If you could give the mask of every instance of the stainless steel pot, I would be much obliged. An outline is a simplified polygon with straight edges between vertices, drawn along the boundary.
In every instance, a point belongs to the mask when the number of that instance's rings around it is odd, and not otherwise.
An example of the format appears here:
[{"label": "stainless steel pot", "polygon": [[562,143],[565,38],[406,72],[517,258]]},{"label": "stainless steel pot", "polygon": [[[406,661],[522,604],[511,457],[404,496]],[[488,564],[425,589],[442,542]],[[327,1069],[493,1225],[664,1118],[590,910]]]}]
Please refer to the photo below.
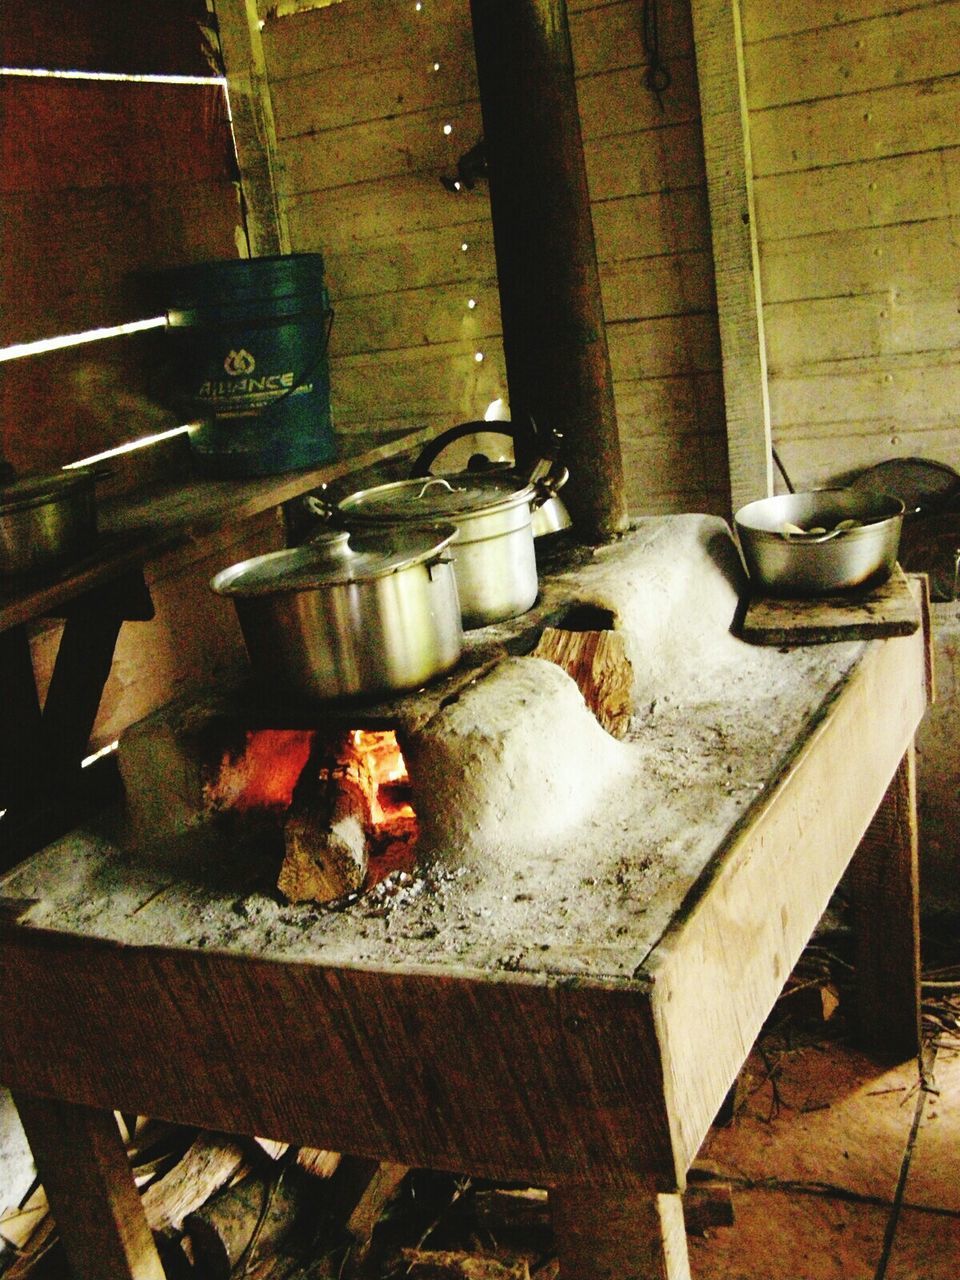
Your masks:
[{"label": "stainless steel pot", "polygon": [[457,533],[451,545],[464,628],[476,628],[522,614],[532,607],[539,591],[532,525],[532,505],[537,495],[536,485],[512,475],[505,477],[497,473],[457,473],[452,475],[411,479],[372,487],[347,496],[336,505],[339,518],[350,529],[384,529],[429,521],[449,521],[457,526]]},{"label": "stainless steel pot", "polygon": [[61,566],[88,553],[96,539],[95,472],[83,468],[40,475],[25,475],[0,485],[0,575],[16,576],[33,574]]},{"label": "stainless steel pot", "polygon": [[448,547],[457,531],[451,525],[352,534],[330,530],[303,546],[259,556],[227,568],[212,580],[213,591],[233,599],[254,671],[263,683],[276,685],[286,692],[321,699],[361,695],[374,695],[415,688],[453,667],[461,657],[462,631],[456,581]]},{"label": "stainless steel pot", "polygon": [[751,580],[766,593],[776,596],[819,596],[880,583],[887,578],[896,564],[904,510],[903,501],[892,496],[849,489],[818,490],[781,495],[752,502],[735,513],[735,527]]}]

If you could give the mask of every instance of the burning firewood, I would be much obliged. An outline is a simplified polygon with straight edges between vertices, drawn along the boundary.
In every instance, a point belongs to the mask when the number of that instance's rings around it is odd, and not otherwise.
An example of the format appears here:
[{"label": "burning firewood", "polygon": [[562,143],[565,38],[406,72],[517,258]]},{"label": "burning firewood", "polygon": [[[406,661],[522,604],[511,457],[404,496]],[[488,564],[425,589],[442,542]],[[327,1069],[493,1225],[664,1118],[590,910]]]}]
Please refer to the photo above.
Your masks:
[{"label": "burning firewood", "polygon": [[289,901],[331,901],[362,888],[367,868],[367,827],[369,823],[370,799],[359,764],[353,761],[318,771],[315,757],[311,757],[295,789],[292,802],[284,820],[285,855],[278,879],[278,888]]},{"label": "burning firewood", "polygon": [[623,737],[627,730],[633,707],[632,696],[633,668],[627,655],[623,635],[614,630],[573,630],[546,626],[531,656],[547,659],[565,670],[578,685],[586,703],[604,729],[616,737]]},{"label": "burning firewood", "polygon": [[288,900],[329,902],[358,890],[408,862],[418,825],[408,802],[409,781],[394,733],[353,731],[334,744],[319,743],[299,780],[284,821],[285,854],[277,886]]}]

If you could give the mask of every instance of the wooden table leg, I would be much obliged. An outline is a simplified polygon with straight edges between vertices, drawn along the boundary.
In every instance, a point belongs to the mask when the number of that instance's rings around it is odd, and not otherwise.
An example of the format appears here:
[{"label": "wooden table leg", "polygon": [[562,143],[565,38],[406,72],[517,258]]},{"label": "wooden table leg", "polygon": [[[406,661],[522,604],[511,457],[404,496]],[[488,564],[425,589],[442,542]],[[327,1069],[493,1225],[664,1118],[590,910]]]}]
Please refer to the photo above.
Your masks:
[{"label": "wooden table leg", "polygon": [[113,1114],[80,1105],[49,1101],[17,1093],[14,1098],[73,1273],[83,1280],[164,1280],[164,1272]]},{"label": "wooden table leg", "polygon": [[691,1280],[681,1197],[677,1194],[659,1194],[647,1188],[634,1191],[610,1190],[578,1185],[566,1185],[550,1189],[549,1199],[560,1264],[560,1280]]},{"label": "wooden table leg", "polygon": [[920,1049],[920,966],[918,850],[915,749],[911,743],[850,866],[857,940],[856,966],[859,1040],[867,1050],[889,1060],[902,1061],[917,1055]]}]

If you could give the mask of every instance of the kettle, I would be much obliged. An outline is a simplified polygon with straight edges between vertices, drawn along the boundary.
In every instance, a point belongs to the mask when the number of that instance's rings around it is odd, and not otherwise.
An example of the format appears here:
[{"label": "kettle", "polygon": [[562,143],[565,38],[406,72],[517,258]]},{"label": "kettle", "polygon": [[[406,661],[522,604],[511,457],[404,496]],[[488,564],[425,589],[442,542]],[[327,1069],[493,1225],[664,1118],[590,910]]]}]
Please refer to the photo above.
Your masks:
[{"label": "kettle", "polygon": [[[532,505],[533,535],[537,538],[569,528],[572,524],[569,512],[557,493],[570,477],[567,468],[556,459],[560,437],[553,431],[545,442],[531,419],[528,427],[505,420],[474,420],[461,423],[443,432],[425,446],[415,461],[411,475],[415,477],[441,473],[447,475],[457,472],[518,471],[537,488],[538,494]],[[518,453],[534,459],[527,467],[518,469],[515,464]]]}]

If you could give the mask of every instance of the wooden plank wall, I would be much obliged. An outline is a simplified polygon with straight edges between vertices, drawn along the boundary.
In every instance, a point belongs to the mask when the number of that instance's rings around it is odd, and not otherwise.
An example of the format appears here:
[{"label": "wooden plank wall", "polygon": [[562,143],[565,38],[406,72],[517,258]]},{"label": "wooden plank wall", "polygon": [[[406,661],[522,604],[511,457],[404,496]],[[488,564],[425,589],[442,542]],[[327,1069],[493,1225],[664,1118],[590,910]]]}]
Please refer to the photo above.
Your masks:
[{"label": "wooden plank wall", "polygon": [[[208,85],[2,77],[0,81],[0,347],[144,318],[140,272],[207,258],[236,256],[243,243],[235,161],[223,89]],[[180,423],[152,396],[158,337],[150,332],[0,363],[1,454],[21,470],[46,470]],[[269,515],[223,536],[160,558],[147,572],[157,616],[152,622],[125,624],[90,746],[95,749],[112,740],[120,730],[185,689],[206,684],[245,651],[232,610],[225,610],[206,585],[214,572],[235,560],[282,545],[281,529]],[[210,22],[205,0],[168,0],[147,7],[134,0],[36,0],[4,7],[0,33],[0,66],[91,72],[215,76],[204,34]],[[97,490],[139,486],[167,458],[166,450],[137,452],[112,464],[115,477]],[[60,622],[46,618],[30,629],[40,696],[46,691],[61,632]]]},{"label": "wooden plank wall", "polygon": [[[346,0],[341,4],[277,17],[264,5],[263,42],[279,148],[281,197],[294,251],[323,251],[337,315],[332,343],[332,397],[338,428],[434,423],[442,427],[481,416],[491,401],[506,394],[489,202],[485,182],[453,195],[440,183],[482,133],[467,0],[425,0],[419,11],[412,0]],[[716,311],[689,0],[660,0],[660,49],[673,79],[660,104],[646,85],[641,6],[636,0],[569,0],[571,34],[630,509],[645,514],[684,510],[725,511],[729,503]]]},{"label": "wooden plank wall", "polygon": [[745,56],[774,442],[796,486],[822,484],[887,457],[921,455],[960,467],[960,235],[960,3],[865,0],[841,7],[828,0],[743,0]]},{"label": "wooden plank wall", "polygon": [[[147,318],[138,273],[169,265],[236,254],[239,217],[236,170],[223,91],[217,86],[0,76],[0,251],[4,264],[0,300],[0,347]],[[152,367],[157,359],[157,338],[148,333],[0,363],[1,450],[19,470],[49,469],[178,423],[150,396]],[[0,54],[3,67],[128,74],[215,75],[201,33],[209,21],[204,0],[172,0],[145,8],[131,0],[38,0],[4,9]]]}]

